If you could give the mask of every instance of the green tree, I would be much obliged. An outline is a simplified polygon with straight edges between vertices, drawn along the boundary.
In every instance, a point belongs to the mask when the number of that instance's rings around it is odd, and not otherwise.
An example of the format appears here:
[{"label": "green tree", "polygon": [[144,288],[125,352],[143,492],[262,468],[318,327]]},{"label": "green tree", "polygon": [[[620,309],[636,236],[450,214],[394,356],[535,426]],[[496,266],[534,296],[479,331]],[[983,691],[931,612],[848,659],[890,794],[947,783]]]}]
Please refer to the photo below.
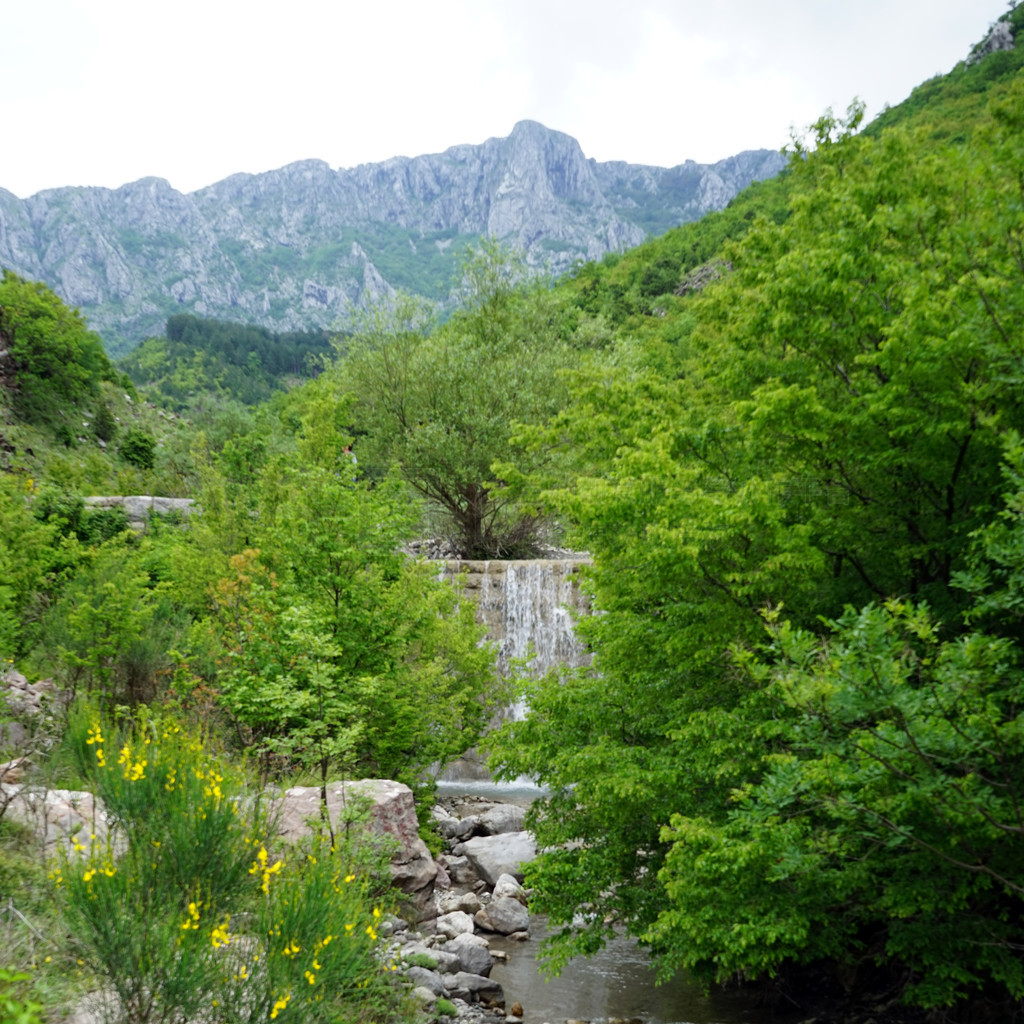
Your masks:
[{"label": "green tree", "polygon": [[11,661],[26,654],[36,639],[40,609],[51,598],[60,578],[77,559],[78,551],[74,539],[63,538],[57,522],[41,520],[33,507],[34,483],[31,479],[3,473],[0,477],[0,659]]},{"label": "green tree", "polygon": [[515,424],[539,421],[555,413],[566,395],[560,373],[574,361],[562,311],[550,292],[527,278],[523,264],[493,242],[469,256],[462,270],[462,304],[449,321],[431,329],[427,306],[406,297],[371,314],[348,344],[348,357],[339,363],[339,372],[357,400],[352,412],[358,429],[367,433],[356,447],[368,465],[381,468],[393,463],[413,489],[446,514],[461,552],[467,556],[506,557],[533,544],[539,523],[536,510],[510,480],[498,480],[492,467],[498,462],[525,471],[544,459],[510,439]]},{"label": "green tree", "polygon": [[120,446],[120,454],[126,462],[141,469],[152,469],[155,461],[156,441],[150,434],[133,427],[126,432]]},{"label": "green tree", "polygon": [[37,282],[29,282],[5,269],[0,285],[0,333],[3,337],[13,369],[15,407],[24,418],[31,420],[53,419],[67,405],[78,405],[96,393],[100,381],[109,378],[112,371],[99,337],[89,330],[81,313],[68,307],[46,286]]},{"label": "green tree", "polygon": [[208,680],[244,742],[259,746],[267,769],[297,763],[316,769],[325,784],[330,771],[342,770],[398,779],[422,789],[429,767],[449,761],[474,743],[487,721],[494,682],[492,650],[481,641],[471,606],[430,567],[407,558],[399,549],[412,524],[408,502],[390,486],[370,486],[352,478],[353,469],[322,436],[333,428],[315,415],[308,420],[303,452],[319,455],[327,465],[295,458],[274,461],[263,474],[261,495],[252,530],[252,547],[233,556],[212,591],[213,610],[197,633],[197,656],[206,651]]},{"label": "green tree", "polygon": [[[588,584],[599,612],[579,627],[594,653],[593,669],[526,687],[531,714],[496,741],[498,767],[507,775],[530,773],[553,792],[531,819],[545,853],[531,869],[535,906],[561,927],[554,937],[554,961],[596,948],[620,925],[653,943],[668,967],[698,961],[712,974],[770,975],[783,964],[839,955],[848,932],[816,925],[841,904],[832,897],[857,884],[854,858],[826,862],[821,891],[774,888],[731,939],[728,912],[691,955],[681,952],[720,896],[725,907],[742,904],[802,826],[769,815],[714,875],[714,861],[734,817],[737,795],[757,786],[771,766],[764,754],[801,755],[790,735],[773,733],[794,712],[771,697],[769,684],[737,666],[735,652],[759,644],[764,610],[782,605],[794,629],[821,634],[821,617],[839,621],[846,603],[858,607],[893,596],[926,600],[949,635],[956,634],[967,599],[952,583],[966,567],[972,537],[994,518],[1006,429],[1024,426],[1018,359],[1022,293],[1018,169],[1021,163],[1020,90],[978,127],[972,148],[924,156],[906,134],[842,138],[797,161],[791,216],[781,225],[762,221],[726,253],[734,270],[685,306],[689,315],[660,329],[673,357],[621,362],[629,372],[580,382],[571,405],[541,439],[567,438],[581,449],[579,480],[550,496],[595,556]],[[902,946],[871,953],[881,965],[926,970],[928,924],[900,932]],[[1013,951],[1004,945],[979,975],[1017,992],[1004,957]],[[934,991],[908,988],[907,997],[922,1002],[952,998],[965,988],[949,976]],[[751,892],[725,877],[751,865]],[[992,665],[983,650],[971,671],[981,680]],[[859,920],[885,920],[880,898]],[[710,867],[698,882],[690,869],[700,856]]]},{"label": "green tree", "polygon": [[97,406],[92,425],[93,432],[96,437],[105,442],[111,442],[117,434],[117,422],[107,403],[103,401]]},{"label": "green tree", "polygon": [[89,550],[81,566],[47,616],[42,655],[52,659],[51,669],[60,675],[70,694],[83,691],[93,696],[102,713],[108,713],[115,703],[149,701],[155,696],[157,675],[170,665],[166,649],[171,645],[174,629],[169,625],[175,614],[164,599],[165,587],[152,581],[139,549],[130,545],[123,534]]}]

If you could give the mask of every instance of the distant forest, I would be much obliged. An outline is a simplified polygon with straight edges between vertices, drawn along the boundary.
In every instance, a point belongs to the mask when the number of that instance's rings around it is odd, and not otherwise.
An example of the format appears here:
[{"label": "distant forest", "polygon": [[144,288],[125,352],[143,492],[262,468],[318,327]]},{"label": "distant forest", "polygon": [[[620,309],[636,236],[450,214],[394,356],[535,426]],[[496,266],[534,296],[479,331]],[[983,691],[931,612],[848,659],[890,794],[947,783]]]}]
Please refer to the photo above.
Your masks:
[{"label": "distant forest", "polygon": [[323,359],[331,349],[329,332],[322,330],[299,332],[275,333],[263,327],[197,317],[190,314],[175,314],[168,319],[165,338],[150,338],[122,360],[120,365],[138,385],[158,392],[172,409],[183,409],[195,393],[209,391],[226,393],[248,405],[255,405],[266,400],[289,380],[314,378]]}]

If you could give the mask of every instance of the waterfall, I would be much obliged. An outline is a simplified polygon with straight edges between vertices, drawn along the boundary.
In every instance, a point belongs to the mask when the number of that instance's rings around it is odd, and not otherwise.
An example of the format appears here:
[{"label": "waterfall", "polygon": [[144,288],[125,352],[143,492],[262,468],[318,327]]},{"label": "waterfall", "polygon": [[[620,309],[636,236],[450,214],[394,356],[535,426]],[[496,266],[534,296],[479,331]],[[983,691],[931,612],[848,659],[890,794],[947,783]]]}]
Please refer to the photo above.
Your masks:
[{"label": "waterfall", "polygon": [[[566,558],[511,561],[448,561],[445,566],[445,576],[461,576],[465,594],[475,602],[477,620],[487,628],[486,638],[498,644],[497,665],[502,674],[507,674],[513,661],[528,659],[527,670],[531,676],[539,676],[557,666],[578,667],[589,663],[589,655],[575,635],[573,625],[575,617],[589,613],[587,602],[579,587],[577,571],[588,560]],[[468,754],[449,768],[443,778],[453,781],[490,778],[472,751]],[[517,703],[507,709],[498,718],[522,718],[526,707]]]},{"label": "waterfall", "polygon": [[507,672],[513,660],[531,657],[528,667],[531,675],[539,675],[559,665],[574,667],[586,663],[587,656],[573,629],[573,618],[587,612],[587,605],[579,588],[576,572],[586,562],[581,559],[538,559],[517,561],[451,561],[447,563],[446,575],[462,575],[466,594],[476,603],[478,621],[487,627],[487,638],[498,643],[498,668],[503,673]]}]

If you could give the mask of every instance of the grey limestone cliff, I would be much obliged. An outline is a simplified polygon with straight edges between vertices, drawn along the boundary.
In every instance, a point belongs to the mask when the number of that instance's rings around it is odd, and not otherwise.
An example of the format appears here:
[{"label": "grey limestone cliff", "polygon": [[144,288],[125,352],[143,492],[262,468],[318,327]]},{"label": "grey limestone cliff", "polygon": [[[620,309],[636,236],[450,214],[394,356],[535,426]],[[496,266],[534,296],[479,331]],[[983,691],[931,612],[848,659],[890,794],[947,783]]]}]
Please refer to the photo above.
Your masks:
[{"label": "grey limestone cliff", "polygon": [[400,287],[442,301],[447,297],[456,260],[465,245],[489,234],[524,250],[532,264],[558,275],[579,260],[595,259],[721,207],[750,182],[775,175],[785,163],[782,155],[768,151],[747,152],[709,166],[689,162],[671,169],[587,160],[575,139],[524,120],[507,137],[453,147],[441,153],[335,170],[320,160],[305,160],[263,174],[237,174],[191,194],[180,194],[161,178],[146,178],[115,189],[74,187],[46,190],[23,200],[0,188],[0,266],[50,285],[68,302],[79,307],[112,348],[125,348],[162,331],[168,314],[182,312],[257,323],[279,331],[331,326],[380,296]]}]

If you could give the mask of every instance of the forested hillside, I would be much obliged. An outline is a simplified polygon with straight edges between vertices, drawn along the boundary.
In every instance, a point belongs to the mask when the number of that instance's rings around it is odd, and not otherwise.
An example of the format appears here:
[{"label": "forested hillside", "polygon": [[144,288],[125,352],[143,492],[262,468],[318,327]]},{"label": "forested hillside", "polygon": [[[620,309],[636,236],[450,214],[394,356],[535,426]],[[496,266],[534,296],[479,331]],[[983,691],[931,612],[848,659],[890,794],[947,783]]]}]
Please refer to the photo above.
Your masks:
[{"label": "forested hillside", "polygon": [[1024,94],[1018,45],[927,85],[882,127],[858,134],[859,110],[820,120],[784,178],[748,192],[729,209],[576,276],[576,303],[614,327],[608,356],[571,379],[571,397],[557,418],[522,435],[565,459],[544,478],[548,500],[595,556],[589,583],[599,614],[579,625],[594,653],[594,670],[527,686],[531,714],[495,742],[495,763],[508,778],[526,771],[553,791],[532,819],[546,853],[531,874],[536,904],[564,926],[552,944],[555,961],[596,948],[622,926],[651,944],[667,973],[683,966],[710,980],[776,977],[785,988],[827,965],[837,999],[864,993],[936,1009],[974,1001],[973,1019],[1011,1020],[1024,998],[1021,799],[1024,792],[1020,616],[1021,354],[1024,302]]},{"label": "forested hillside", "polygon": [[[303,378],[323,341],[183,316],[127,364],[135,383],[110,366],[94,333],[48,289],[6,274],[2,286],[4,472],[0,476],[0,656],[33,678],[51,677],[70,699],[80,755],[104,722],[146,727],[151,715],[176,715],[264,780],[375,775],[408,780],[428,807],[433,770],[478,739],[492,702],[509,699],[458,591],[402,550],[428,533],[461,557],[526,556],[554,543],[591,552],[585,584],[597,613],[577,625],[594,658],[591,668],[514,684],[531,711],[489,739],[494,769],[506,778],[528,773],[551,792],[530,814],[542,855],[529,872],[533,910],[549,915],[555,966],[626,931],[650,947],[665,975],[685,969],[710,984],[756,982],[823,1019],[1010,1021],[1024,1017],[1024,631],[1020,617],[1024,578],[1024,85],[1024,44],[978,54],[866,127],[856,101],[841,117],[828,112],[793,145],[786,173],[748,189],[724,210],[548,284],[516,253],[487,240],[465,255],[453,287],[459,305],[443,320],[431,303],[400,295],[368,310],[324,356],[316,379]],[[112,510],[89,510],[83,496],[106,492],[189,495],[199,507],[186,524],[158,520],[137,534]],[[58,715],[46,742],[52,771],[78,772]],[[40,915],[53,914],[38,878],[25,897]],[[1002,39],[1020,38],[1024,8],[1012,9]]]},{"label": "forested hillside", "polygon": [[323,357],[331,351],[328,332],[324,331],[277,334],[261,327],[197,317],[189,314],[176,314],[168,319],[164,336],[148,339],[121,360],[119,365],[137,385],[158,396],[164,405],[181,410],[197,395],[212,392],[228,396],[245,405],[255,405],[267,400],[275,390],[316,375]]}]

